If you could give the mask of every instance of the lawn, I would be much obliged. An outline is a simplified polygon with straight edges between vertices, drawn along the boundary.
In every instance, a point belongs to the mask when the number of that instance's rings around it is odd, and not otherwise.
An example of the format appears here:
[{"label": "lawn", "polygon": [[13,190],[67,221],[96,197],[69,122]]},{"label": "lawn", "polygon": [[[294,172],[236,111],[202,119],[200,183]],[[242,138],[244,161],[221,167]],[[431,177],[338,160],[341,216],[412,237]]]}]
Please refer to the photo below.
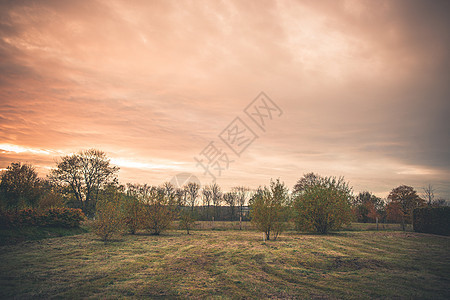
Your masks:
[{"label": "lawn", "polygon": [[395,231],[345,231],[332,235],[322,236],[289,232],[282,235],[278,241],[263,242],[261,233],[254,231],[200,229],[187,236],[183,231],[171,230],[160,236],[151,236],[142,233],[134,236],[129,235],[105,244],[90,233],[25,242],[0,247],[0,298],[86,298],[158,297],[181,298],[187,297],[208,298],[361,298],[407,298],[450,299],[450,237]]}]

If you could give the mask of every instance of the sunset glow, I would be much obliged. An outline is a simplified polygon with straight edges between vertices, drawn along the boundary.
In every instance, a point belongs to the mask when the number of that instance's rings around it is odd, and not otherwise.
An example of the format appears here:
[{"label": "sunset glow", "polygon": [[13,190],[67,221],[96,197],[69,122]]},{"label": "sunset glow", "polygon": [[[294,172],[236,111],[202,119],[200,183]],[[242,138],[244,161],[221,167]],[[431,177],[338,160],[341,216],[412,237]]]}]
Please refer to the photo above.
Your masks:
[{"label": "sunset glow", "polygon": [[[18,161],[35,164],[40,176],[45,176],[60,156],[91,148],[105,151],[113,164],[120,167],[119,182],[161,184],[179,173],[193,173],[204,185],[212,181],[195,160],[211,141],[227,153],[231,162],[216,178],[225,191],[236,185],[246,185],[252,188],[268,183],[271,178],[279,178],[291,188],[304,173],[313,172],[326,176],[345,176],[356,192],[367,190],[385,198],[393,187],[403,184],[411,185],[419,192],[429,184],[435,185],[437,197],[450,199],[450,101],[449,72],[450,68],[449,1],[135,1],[2,1],[0,5],[0,169]],[[239,156],[234,153],[218,137],[237,116],[258,136]],[[243,111],[262,91],[282,110],[282,114],[272,117],[262,131]]]}]

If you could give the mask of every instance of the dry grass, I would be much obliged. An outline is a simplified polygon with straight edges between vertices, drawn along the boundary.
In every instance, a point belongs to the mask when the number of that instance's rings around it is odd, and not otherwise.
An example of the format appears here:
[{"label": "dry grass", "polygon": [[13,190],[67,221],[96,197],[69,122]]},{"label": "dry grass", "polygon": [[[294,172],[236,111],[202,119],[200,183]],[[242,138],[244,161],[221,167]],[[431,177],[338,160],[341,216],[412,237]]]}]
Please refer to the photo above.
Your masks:
[{"label": "dry grass", "polygon": [[409,298],[449,299],[450,295],[450,239],[446,237],[393,231],[376,232],[362,231],[348,231],[326,236],[291,233],[283,234],[277,242],[263,242],[260,233],[255,231],[219,230],[201,229],[188,236],[183,231],[173,230],[161,236],[138,235],[130,236],[105,244],[90,233],[75,236],[54,238],[0,247],[0,298],[122,298],[163,297],[182,298],[186,297],[207,298],[389,298]]}]

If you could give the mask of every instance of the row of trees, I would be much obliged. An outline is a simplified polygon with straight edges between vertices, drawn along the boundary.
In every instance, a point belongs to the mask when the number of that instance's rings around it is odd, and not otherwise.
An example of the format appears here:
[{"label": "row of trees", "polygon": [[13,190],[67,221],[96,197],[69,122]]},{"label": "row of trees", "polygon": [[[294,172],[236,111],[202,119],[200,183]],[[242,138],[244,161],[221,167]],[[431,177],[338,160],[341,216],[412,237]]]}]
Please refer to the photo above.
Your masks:
[{"label": "row of trees", "polygon": [[[28,207],[56,207],[63,206],[79,208],[89,217],[99,216],[115,206],[115,211],[123,211],[121,219],[128,218],[127,224],[134,228],[151,228],[150,224],[162,223],[149,219],[148,215],[156,214],[160,210],[172,219],[178,217],[188,230],[191,223],[199,217],[198,205],[203,204],[203,217],[211,221],[218,218],[220,209],[224,204],[230,209],[230,221],[242,215],[243,209],[249,202],[253,220],[269,239],[274,238],[281,232],[286,220],[295,220],[298,229],[313,230],[324,233],[338,228],[356,216],[359,222],[368,222],[377,220],[398,222],[404,225],[411,222],[412,209],[426,204],[431,205],[443,204],[434,200],[434,194],[431,186],[425,189],[426,203],[411,186],[400,186],[392,190],[386,201],[368,192],[363,192],[354,197],[350,187],[342,178],[322,177],[313,173],[305,174],[296,184],[291,192],[280,180],[272,181],[268,187],[261,187],[254,191],[242,186],[232,188],[230,192],[222,192],[220,186],[215,183],[201,188],[199,184],[191,182],[182,187],[176,187],[168,183],[158,186],[128,184],[123,186],[118,183],[117,174],[119,169],[111,164],[105,153],[96,149],[91,149],[62,157],[46,179],[40,179],[33,166],[27,164],[13,163],[1,174],[0,191],[0,209],[4,210]],[[138,217],[130,218],[126,212],[130,210]],[[150,229],[154,234],[158,234],[160,229]]]}]

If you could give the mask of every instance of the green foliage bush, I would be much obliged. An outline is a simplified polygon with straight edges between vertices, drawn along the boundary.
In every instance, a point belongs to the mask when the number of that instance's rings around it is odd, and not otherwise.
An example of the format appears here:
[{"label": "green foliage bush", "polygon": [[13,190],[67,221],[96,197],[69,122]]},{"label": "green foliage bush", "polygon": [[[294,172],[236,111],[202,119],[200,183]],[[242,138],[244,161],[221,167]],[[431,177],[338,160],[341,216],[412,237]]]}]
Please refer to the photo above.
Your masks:
[{"label": "green foliage bush", "polygon": [[298,191],[294,199],[294,206],[296,227],[298,230],[315,231],[321,234],[326,234],[330,231],[341,229],[344,224],[349,224],[353,217],[350,202],[352,195],[351,189],[348,184],[341,178],[337,179],[334,177],[322,177],[318,176],[315,181],[306,186],[300,191]]},{"label": "green foliage bush", "polygon": [[424,233],[429,233],[450,236],[450,207],[423,207],[414,209],[413,214],[413,225],[414,231]]},{"label": "green foliage bush", "polygon": [[80,226],[81,222],[86,218],[80,209],[66,208],[50,208],[45,210],[31,209],[24,209],[16,211],[4,211],[0,213],[0,228],[13,228],[29,226],[50,227],[54,227],[75,228]]},{"label": "green foliage bush", "polygon": [[251,209],[251,220],[258,230],[264,233],[267,240],[276,240],[279,235],[284,231],[286,223],[289,218],[289,213],[290,201],[287,187],[278,178],[275,182],[271,180],[270,187],[259,188],[250,200],[249,204]]}]

